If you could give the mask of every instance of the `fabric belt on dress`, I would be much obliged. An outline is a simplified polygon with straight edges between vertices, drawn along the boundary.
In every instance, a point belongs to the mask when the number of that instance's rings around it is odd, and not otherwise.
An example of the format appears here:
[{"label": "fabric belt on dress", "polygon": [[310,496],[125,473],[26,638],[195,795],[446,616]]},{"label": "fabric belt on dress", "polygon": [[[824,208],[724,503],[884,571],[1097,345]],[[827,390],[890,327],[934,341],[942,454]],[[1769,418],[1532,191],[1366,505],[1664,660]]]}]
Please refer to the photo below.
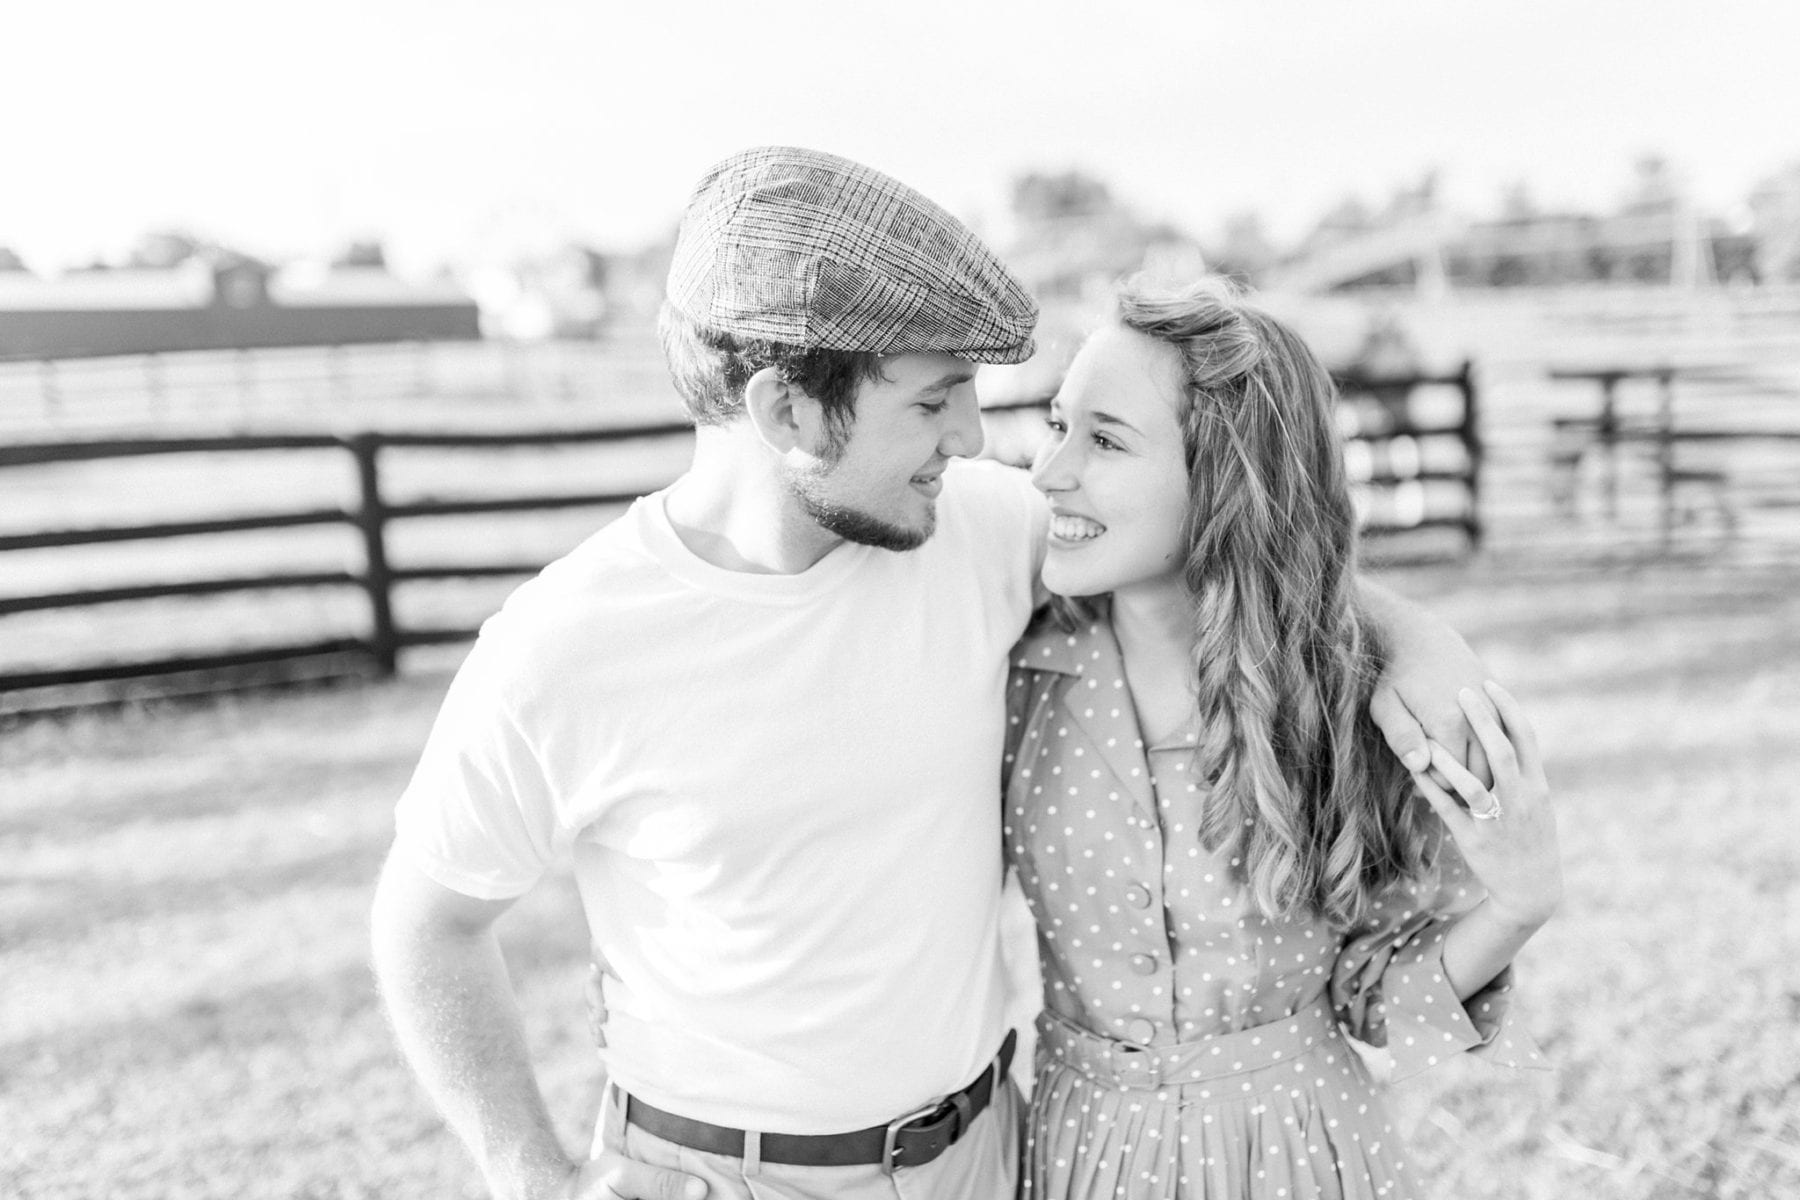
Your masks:
[{"label": "fabric belt on dress", "polygon": [[[768,1133],[760,1134],[760,1158],[762,1162],[807,1166],[833,1166],[879,1164],[889,1173],[900,1167],[917,1167],[934,1160],[963,1136],[990,1103],[1009,1070],[1017,1042],[1016,1031],[1008,1031],[998,1053],[976,1080],[961,1090],[887,1124],[839,1134],[807,1135]],[[661,1138],[694,1150],[742,1158],[746,1149],[746,1131],[709,1124],[666,1112],[630,1095],[625,1097],[625,1121]]]},{"label": "fabric belt on dress", "polygon": [[1054,1060],[1066,1064],[1099,1083],[1119,1089],[1154,1089],[1220,1079],[1297,1060],[1313,1049],[1341,1037],[1328,999],[1324,995],[1295,1015],[1249,1029],[1163,1046],[1146,1046],[1094,1034],[1047,1010],[1036,1020],[1042,1049]]}]

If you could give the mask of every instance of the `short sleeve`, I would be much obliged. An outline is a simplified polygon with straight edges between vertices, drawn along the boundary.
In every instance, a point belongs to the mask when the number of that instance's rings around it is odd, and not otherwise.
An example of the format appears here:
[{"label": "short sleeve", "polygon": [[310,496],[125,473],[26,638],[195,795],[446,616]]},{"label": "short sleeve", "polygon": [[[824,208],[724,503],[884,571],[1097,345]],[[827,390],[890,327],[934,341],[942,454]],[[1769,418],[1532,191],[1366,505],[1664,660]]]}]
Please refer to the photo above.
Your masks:
[{"label": "short sleeve", "polygon": [[560,842],[556,807],[548,779],[528,737],[505,702],[500,649],[484,634],[452,683],[416,769],[396,808],[396,843],[427,876],[455,891],[481,899],[508,899],[522,894],[535,884],[557,855]]},{"label": "short sleeve", "polygon": [[1442,964],[1445,938],[1459,916],[1483,900],[1484,893],[1450,843],[1445,843],[1434,881],[1401,884],[1382,898],[1362,925],[1347,934],[1333,967],[1331,1001],[1348,1033],[1366,1043],[1385,1048],[1393,1064],[1393,1078],[1400,1079],[1421,1072],[1458,1053],[1470,1052],[1494,1064],[1527,1068],[1548,1068],[1534,1041],[1508,1018],[1514,988],[1511,965],[1466,1000],[1458,999]]},{"label": "short sleeve", "polygon": [[1026,471],[989,461],[956,463],[962,501],[971,522],[976,567],[990,601],[997,602],[1010,627],[1008,642],[1020,635],[1033,609],[1040,569],[1045,550],[1050,511],[1045,497],[1033,486]]}]

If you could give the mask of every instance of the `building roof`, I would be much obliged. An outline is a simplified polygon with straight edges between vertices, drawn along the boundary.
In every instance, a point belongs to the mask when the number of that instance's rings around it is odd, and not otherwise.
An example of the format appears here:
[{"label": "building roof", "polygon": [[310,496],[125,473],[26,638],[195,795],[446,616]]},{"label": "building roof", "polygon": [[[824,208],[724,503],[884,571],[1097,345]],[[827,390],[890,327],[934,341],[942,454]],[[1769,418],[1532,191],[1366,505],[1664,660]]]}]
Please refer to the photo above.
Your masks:
[{"label": "building roof", "polygon": [[214,283],[210,268],[195,262],[175,269],[123,269],[74,273],[50,280],[23,273],[0,273],[0,311],[80,311],[184,309],[206,305],[213,297]]}]

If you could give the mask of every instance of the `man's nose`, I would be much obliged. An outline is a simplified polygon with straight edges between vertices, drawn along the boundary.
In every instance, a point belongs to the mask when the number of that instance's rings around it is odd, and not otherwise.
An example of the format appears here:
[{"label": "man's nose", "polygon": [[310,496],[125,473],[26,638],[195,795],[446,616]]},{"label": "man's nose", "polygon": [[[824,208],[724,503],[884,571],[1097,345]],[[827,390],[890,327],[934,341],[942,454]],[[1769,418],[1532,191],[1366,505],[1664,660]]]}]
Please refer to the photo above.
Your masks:
[{"label": "man's nose", "polygon": [[973,388],[968,388],[967,395],[954,398],[951,402],[950,418],[939,444],[940,451],[947,457],[972,457],[979,454],[985,442],[985,434],[978,402]]}]

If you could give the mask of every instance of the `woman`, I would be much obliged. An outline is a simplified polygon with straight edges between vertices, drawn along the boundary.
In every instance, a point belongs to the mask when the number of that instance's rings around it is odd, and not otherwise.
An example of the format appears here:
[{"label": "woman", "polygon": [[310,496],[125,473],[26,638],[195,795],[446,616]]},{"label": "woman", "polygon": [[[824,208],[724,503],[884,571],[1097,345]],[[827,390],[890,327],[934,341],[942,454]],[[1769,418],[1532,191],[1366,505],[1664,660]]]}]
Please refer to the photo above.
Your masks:
[{"label": "woman", "polygon": [[1061,600],[1015,651],[1007,763],[1006,844],[1037,921],[1046,997],[1025,1167],[1030,1197],[1077,1197],[1395,1197],[1412,1193],[1408,1164],[1363,1061],[1343,1035],[1386,1047],[1400,1076],[1468,1049],[1519,1066],[1537,1062],[1535,1047],[1503,1024],[1511,958],[1557,906],[1561,885],[1553,822],[1534,737],[1514,700],[1489,684],[1505,728],[1473,694],[1463,704],[1496,773],[1490,791],[1435,745],[1432,763],[1462,799],[1391,760],[1365,713],[1381,655],[1354,599],[1356,538],[1327,375],[1297,336],[1263,313],[1216,288],[1161,294],[1132,286],[1119,299],[1118,321],[1085,344],[1051,410],[1051,436],[1032,469],[1054,512],[1043,581]]}]

